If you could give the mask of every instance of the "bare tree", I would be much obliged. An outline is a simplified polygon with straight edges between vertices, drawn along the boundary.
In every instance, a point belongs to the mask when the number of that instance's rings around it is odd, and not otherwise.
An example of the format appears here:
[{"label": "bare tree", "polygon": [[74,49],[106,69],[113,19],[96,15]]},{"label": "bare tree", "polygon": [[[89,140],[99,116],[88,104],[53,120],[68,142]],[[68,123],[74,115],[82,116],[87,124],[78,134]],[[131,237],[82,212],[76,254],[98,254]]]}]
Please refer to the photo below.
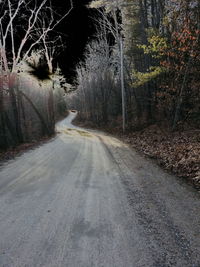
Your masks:
[{"label": "bare tree", "polygon": [[[49,53],[53,56],[52,52],[47,51],[49,46],[47,40],[50,35],[55,29],[59,24],[59,23],[67,17],[73,8],[73,0],[69,0],[69,4],[66,8],[68,9],[63,15],[58,15],[53,9],[52,5],[51,0],[34,1],[22,0],[6,0],[5,2],[1,1],[0,6],[1,13],[0,14],[0,56],[1,68],[5,71],[15,71],[19,62],[27,58],[30,54],[32,50],[43,44],[47,58],[50,68],[51,58],[49,57]],[[23,29],[24,34],[22,35],[18,33],[19,24],[23,27],[20,31]],[[13,53],[9,54],[10,49]],[[9,41],[9,40],[11,40],[11,45]]]},{"label": "bare tree", "polygon": [[87,45],[85,56],[85,61],[81,63],[77,70],[77,77],[78,89],[74,97],[76,104],[81,112],[82,117],[91,121],[96,124],[106,124],[109,120],[110,114],[113,107],[111,103],[110,103],[115,85],[115,73],[114,67],[112,63],[112,52],[106,39],[103,35],[98,41],[94,41]]},{"label": "bare tree", "polygon": [[113,36],[115,40],[118,47],[119,53],[120,63],[119,61],[120,68],[120,72],[119,72],[121,84],[121,89],[122,111],[122,126],[123,132],[125,132],[126,124],[126,115],[125,117],[126,111],[125,97],[124,68],[124,51],[123,41],[122,28],[119,22],[118,21],[118,14],[120,6],[122,5],[122,1],[120,0],[109,1],[105,0],[101,1],[97,0],[98,1],[93,1],[90,6],[90,7],[95,8],[101,8],[97,10],[99,10],[100,16],[103,18],[96,21],[100,26],[102,28],[110,32]]},{"label": "bare tree", "polygon": [[[0,134],[4,139],[4,143],[8,144],[11,143],[14,145],[24,141],[25,131],[28,133],[24,126],[32,123],[35,128],[35,132],[38,131],[37,135],[39,136],[39,124],[41,125],[43,134],[53,134],[55,122],[54,115],[54,109],[53,80],[51,76],[53,73],[53,61],[62,44],[61,36],[56,33],[56,27],[66,18],[73,8],[73,0],[69,0],[66,4],[66,10],[59,14],[53,7],[51,0],[6,0],[0,2],[0,70],[1,74],[0,79],[0,114]],[[25,83],[24,75],[27,70],[26,75],[31,82],[27,83],[25,88]],[[43,84],[43,79],[49,79],[48,85]],[[31,78],[28,74],[34,74],[35,78]],[[38,90],[39,86],[43,86],[44,90]],[[23,63],[28,62],[29,66]]]}]

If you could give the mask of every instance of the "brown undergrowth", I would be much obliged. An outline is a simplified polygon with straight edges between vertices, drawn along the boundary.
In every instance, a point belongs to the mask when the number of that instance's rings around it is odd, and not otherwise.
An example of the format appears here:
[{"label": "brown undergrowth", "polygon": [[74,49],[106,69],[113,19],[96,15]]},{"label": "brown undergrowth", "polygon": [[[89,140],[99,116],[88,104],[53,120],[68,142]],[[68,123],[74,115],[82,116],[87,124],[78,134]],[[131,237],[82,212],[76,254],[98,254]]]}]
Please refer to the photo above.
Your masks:
[{"label": "brown undergrowth", "polygon": [[131,131],[123,135],[119,127],[95,127],[90,123],[83,122],[78,119],[74,122],[80,126],[82,126],[99,129],[108,132],[113,135],[119,137],[123,141],[127,143],[134,148],[144,154],[148,157],[154,159],[163,168],[174,174],[179,177],[184,178],[188,182],[193,184],[196,188],[200,189],[200,130],[194,129],[186,130],[179,132],[172,132],[165,128],[160,128],[156,125],[152,125],[148,127],[143,130],[137,131]]},{"label": "brown undergrowth", "polygon": [[179,177],[186,179],[200,189],[200,132],[196,130],[193,130],[181,132],[172,132],[160,130],[157,126],[153,125],[154,126],[149,127],[142,131],[130,133],[122,137],[123,139],[133,147],[142,152],[149,157],[155,159],[164,169],[168,170]]}]

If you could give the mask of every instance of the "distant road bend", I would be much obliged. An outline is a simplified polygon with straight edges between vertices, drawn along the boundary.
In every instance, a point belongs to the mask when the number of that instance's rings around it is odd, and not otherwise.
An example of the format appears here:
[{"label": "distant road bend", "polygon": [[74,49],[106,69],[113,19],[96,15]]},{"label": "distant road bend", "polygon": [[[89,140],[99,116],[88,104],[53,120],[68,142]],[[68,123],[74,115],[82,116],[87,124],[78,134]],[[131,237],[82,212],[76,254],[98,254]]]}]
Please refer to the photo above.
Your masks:
[{"label": "distant road bend", "polygon": [[174,177],[167,174],[149,160],[144,158],[117,139],[99,132],[86,130],[75,127],[71,123],[76,114],[71,112],[68,117],[57,125],[58,135],[51,141],[35,149],[25,153],[16,159],[4,164],[0,169],[0,267],[147,267],[163,267],[167,266],[194,267],[200,267],[200,194]]}]

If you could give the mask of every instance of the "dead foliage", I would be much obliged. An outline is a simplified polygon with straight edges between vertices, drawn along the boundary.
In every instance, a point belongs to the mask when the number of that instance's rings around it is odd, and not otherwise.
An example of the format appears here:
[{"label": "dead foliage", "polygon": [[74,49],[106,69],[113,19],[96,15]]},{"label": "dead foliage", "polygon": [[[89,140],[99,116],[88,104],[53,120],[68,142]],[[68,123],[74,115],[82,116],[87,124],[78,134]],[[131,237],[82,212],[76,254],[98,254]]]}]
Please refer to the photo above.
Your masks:
[{"label": "dead foliage", "polygon": [[126,135],[122,136],[123,140],[128,143],[133,147],[142,152],[149,157],[155,159],[164,169],[168,170],[179,177],[184,178],[193,183],[196,187],[200,188],[200,130],[193,130],[181,132],[171,132],[163,129],[159,129],[156,125],[149,127],[142,131],[134,132],[130,133]]},{"label": "dead foliage", "polygon": [[173,132],[165,128],[159,128],[156,124],[139,131],[132,131],[123,135],[121,131],[121,126],[115,126],[111,125],[111,123],[109,127],[94,127],[93,123],[85,122],[81,121],[79,117],[75,121],[76,125],[80,125],[83,127],[100,129],[110,133],[118,137],[123,141],[127,143],[137,150],[141,152],[148,157],[154,159],[161,166],[165,169],[179,177],[183,178],[190,183],[192,183],[196,188],[200,189],[200,130],[194,129]]}]

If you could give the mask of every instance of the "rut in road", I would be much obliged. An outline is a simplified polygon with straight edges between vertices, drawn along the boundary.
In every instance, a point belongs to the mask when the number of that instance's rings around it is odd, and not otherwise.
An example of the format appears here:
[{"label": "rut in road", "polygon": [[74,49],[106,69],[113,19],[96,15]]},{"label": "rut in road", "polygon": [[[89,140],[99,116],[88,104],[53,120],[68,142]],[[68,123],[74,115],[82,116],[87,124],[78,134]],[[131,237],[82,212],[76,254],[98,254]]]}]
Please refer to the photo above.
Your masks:
[{"label": "rut in road", "polygon": [[167,174],[148,160],[144,158],[115,138],[100,132],[85,130],[74,126],[70,123],[77,114],[71,112],[68,117],[57,125],[58,135],[48,143],[43,145],[36,149],[25,153],[19,157],[3,165],[0,170],[0,266],[11,267],[33,267],[37,266],[54,267],[91,267],[95,266],[110,267],[129,267],[200,266],[200,196],[193,189],[176,178]]}]

